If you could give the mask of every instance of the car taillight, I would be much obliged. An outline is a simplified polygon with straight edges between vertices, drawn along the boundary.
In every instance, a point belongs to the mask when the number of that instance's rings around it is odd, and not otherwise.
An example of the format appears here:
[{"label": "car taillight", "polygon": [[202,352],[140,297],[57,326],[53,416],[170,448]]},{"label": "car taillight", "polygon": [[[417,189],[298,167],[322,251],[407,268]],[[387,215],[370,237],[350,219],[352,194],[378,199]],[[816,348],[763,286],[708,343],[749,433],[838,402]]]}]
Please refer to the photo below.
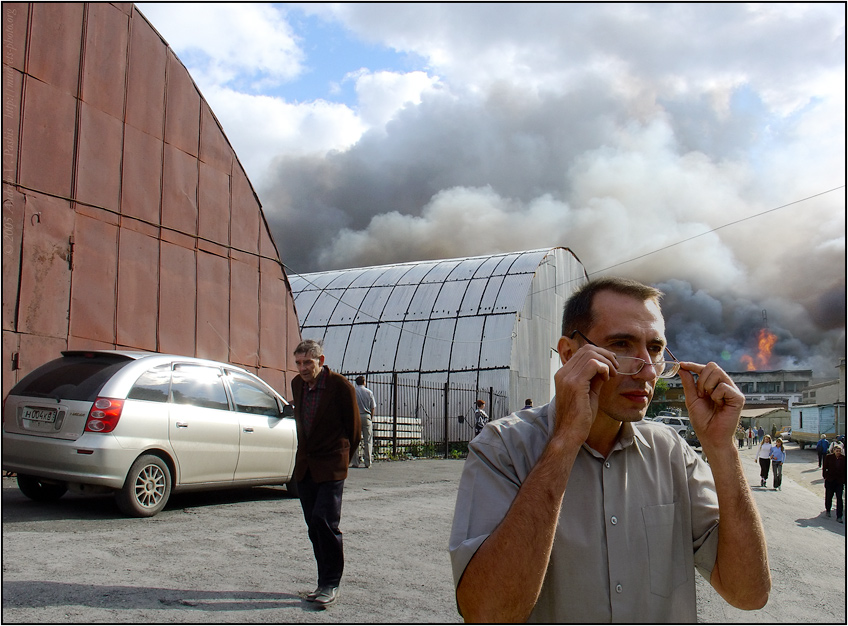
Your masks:
[{"label": "car taillight", "polygon": [[94,403],[88,416],[85,428],[85,432],[106,433],[113,431],[119,421],[124,403],[122,399],[97,398]]}]

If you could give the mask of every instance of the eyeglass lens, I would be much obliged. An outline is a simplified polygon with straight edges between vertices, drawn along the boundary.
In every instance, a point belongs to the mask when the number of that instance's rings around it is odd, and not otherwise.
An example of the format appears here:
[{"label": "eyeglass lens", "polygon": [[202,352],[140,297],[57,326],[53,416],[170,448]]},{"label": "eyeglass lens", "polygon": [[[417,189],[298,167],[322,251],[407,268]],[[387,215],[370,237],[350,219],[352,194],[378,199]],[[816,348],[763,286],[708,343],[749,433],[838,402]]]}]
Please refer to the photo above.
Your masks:
[{"label": "eyeglass lens", "polygon": [[[639,373],[644,366],[650,363],[638,357],[632,357],[620,355],[615,355],[621,367],[618,371],[619,374],[628,375],[634,375]],[[679,370],[680,364],[677,360],[672,361],[660,361],[649,364],[654,367],[658,377],[663,378],[670,378],[676,375]],[[587,342],[594,346],[598,345],[588,339],[580,330],[574,330],[570,335],[571,338],[578,334]],[[677,359],[666,346],[665,350],[668,351],[672,358]]]},{"label": "eyeglass lens", "polygon": [[679,363],[672,361],[661,361],[656,363],[650,364],[641,358],[635,357],[617,356],[616,358],[620,366],[618,373],[625,375],[634,375],[639,373],[645,365],[650,365],[655,368],[658,376],[662,378],[671,378],[676,374],[679,368]]}]

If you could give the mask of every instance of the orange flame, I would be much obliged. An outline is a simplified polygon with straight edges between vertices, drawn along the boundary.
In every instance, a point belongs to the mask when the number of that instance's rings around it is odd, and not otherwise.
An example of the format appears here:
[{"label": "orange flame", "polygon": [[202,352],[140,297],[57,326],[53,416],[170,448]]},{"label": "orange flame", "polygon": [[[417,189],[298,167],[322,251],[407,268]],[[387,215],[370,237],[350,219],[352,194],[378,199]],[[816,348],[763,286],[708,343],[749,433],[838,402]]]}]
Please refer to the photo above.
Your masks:
[{"label": "orange flame", "polygon": [[758,335],[758,352],[756,356],[756,365],[754,358],[746,354],[739,359],[746,367],[747,371],[753,371],[757,369],[769,369],[773,348],[777,341],[777,336],[767,329],[761,329]]}]

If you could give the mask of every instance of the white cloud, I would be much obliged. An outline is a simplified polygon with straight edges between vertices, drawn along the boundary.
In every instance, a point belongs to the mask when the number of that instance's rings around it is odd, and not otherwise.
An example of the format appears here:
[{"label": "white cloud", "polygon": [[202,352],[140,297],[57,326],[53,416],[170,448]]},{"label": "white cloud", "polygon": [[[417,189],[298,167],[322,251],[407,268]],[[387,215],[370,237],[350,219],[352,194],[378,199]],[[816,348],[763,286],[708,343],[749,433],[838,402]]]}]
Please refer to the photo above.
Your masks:
[{"label": "white cloud", "polygon": [[236,80],[245,81],[247,87],[254,89],[292,79],[302,73],[304,56],[284,15],[270,4],[235,3],[138,3],[138,7],[190,68],[192,75],[203,91]]},{"label": "white cloud", "polygon": [[355,81],[358,103],[359,114],[363,122],[371,127],[382,128],[394,115],[399,110],[409,104],[415,105],[421,102],[422,94],[433,89],[438,85],[439,79],[421,71],[402,73],[386,71],[372,72],[364,68],[350,74],[345,78]]},{"label": "white cloud", "polygon": [[319,100],[302,104],[293,104],[276,97],[247,95],[224,87],[214,87],[207,95],[207,100],[221,123],[248,175],[255,185],[261,185],[268,174],[268,166],[276,156],[303,157],[322,156],[329,152],[347,149],[360,138],[366,127],[358,116],[348,106]]}]

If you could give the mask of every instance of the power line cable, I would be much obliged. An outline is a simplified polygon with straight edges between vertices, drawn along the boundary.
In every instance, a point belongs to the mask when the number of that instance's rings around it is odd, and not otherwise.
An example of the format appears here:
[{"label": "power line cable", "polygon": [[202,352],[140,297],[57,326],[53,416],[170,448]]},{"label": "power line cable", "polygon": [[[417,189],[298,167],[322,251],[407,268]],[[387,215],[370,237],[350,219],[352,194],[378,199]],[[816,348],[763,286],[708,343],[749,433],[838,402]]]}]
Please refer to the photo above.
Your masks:
[{"label": "power line cable", "polygon": [[607,267],[597,271],[588,273],[590,276],[602,273],[619,266],[644,258],[720,230],[794,205],[832,192],[845,187],[845,185],[841,185],[831,189],[767,210],[733,221],[671,244]]}]

